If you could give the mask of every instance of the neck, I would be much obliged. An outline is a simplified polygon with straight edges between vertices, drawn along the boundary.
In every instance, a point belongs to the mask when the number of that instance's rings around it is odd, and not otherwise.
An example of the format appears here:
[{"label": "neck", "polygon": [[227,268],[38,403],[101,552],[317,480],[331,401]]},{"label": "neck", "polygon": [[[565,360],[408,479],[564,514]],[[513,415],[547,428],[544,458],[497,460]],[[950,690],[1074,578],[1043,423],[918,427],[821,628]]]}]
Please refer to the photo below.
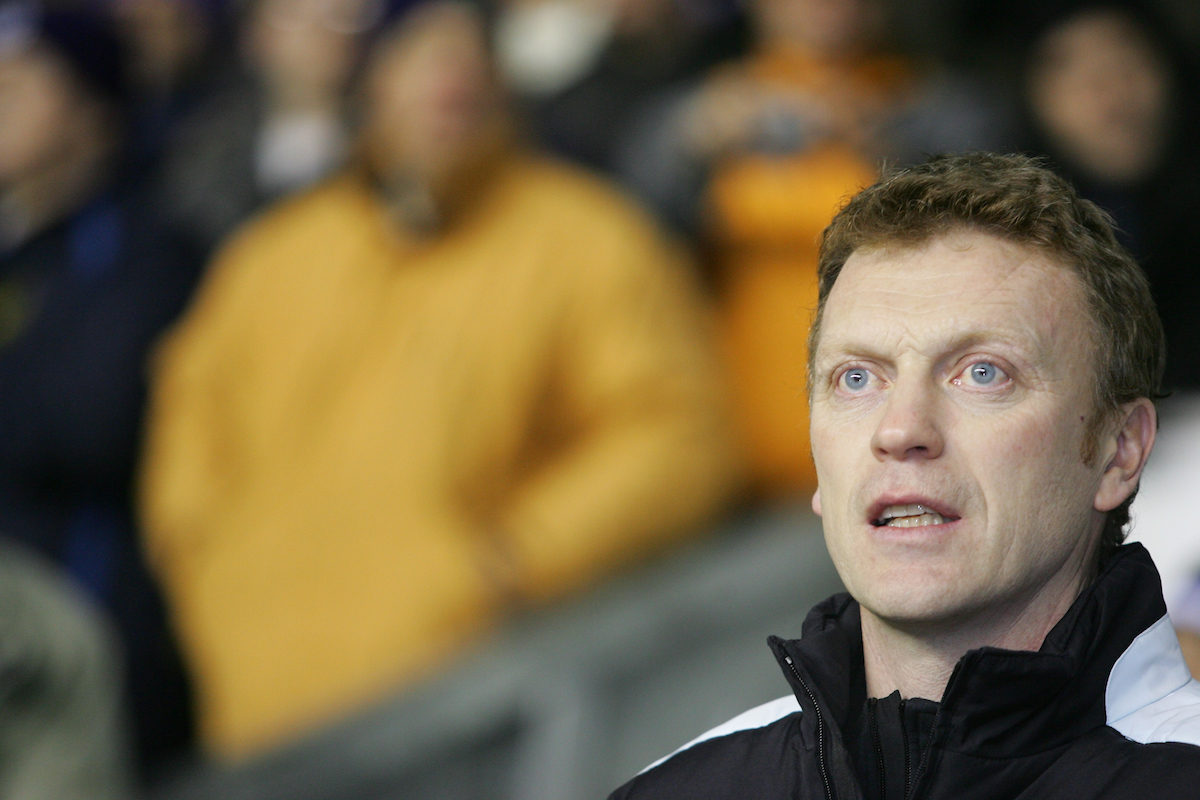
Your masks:
[{"label": "neck", "polygon": [[512,135],[505,122],[483,132],[471,144],[440,168],[430,169],[429,162],[422,164],[420,159],[390,159],[379,156],[379,147],[368,142],[362,150],[366,164],[395,222],[409,233],[423,238],[440,233],[483,195],[493,175],[513,149]]},{"label": "neck", "polygon": [[1020,601],[1002,605],[993,605],[948,621],[926,622],[897,621],[877,615],[865,607],[861,609],[864,662],[868,697],[882,698],[898,690],[903,698],[941,699],[956,665],[968,651],[988,646],[1011,650],[1037,651],[1050,631],[1066,613],[1087,583],[1088,570],[1081,569],[1064,571]]}]

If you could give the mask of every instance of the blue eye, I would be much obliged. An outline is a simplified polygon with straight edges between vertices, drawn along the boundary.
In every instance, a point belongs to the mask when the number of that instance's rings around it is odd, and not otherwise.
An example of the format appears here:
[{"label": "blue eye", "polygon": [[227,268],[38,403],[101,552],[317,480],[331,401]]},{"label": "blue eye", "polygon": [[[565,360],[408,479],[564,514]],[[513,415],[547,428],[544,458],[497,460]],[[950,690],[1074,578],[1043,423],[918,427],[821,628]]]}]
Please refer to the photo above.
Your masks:
[{"label": "blue eye", "polygon": [[868,386],[870,382],[870,374],[867,370],[861,369],[851,369],[844,373],[842,379],[842,383],[848,391],[856,392],[860,391]]},{"label": "blue eye", "polygon": [[982,386],[987,386],[996,382],[1003,373],[1000,369],[990,362],[977,362],[969,367],[967,372],[972,382],[977,385]]}]

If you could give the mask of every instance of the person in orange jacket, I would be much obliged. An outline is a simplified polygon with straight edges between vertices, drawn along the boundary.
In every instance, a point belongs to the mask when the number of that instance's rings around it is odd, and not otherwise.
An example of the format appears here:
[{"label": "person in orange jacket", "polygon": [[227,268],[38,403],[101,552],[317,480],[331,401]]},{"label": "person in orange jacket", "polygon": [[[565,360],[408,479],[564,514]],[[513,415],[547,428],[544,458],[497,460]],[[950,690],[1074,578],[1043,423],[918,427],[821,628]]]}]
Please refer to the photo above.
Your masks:
[{"label": "person in orange jacket", "polygon": [[715,265],[724,364],[755,489],[762,498],[787,498],[815,488],[815,474],[809,450],[805,376],[806,338],[816,299],[816,262],[820,234],[844,199],[874,180],[879,160],[918,161],[929,153],[989,147],[1005,136],[993,109],[978,100],[961,78],[928,73],[884,44],[885,13],[879,0],[756,0],[749,6],[757,41],[749,57],[717,68],[702,83],[664,97],[644,114],[623,145],[622,172],[627,182],[670,222],[700,238],[710,249]]}]

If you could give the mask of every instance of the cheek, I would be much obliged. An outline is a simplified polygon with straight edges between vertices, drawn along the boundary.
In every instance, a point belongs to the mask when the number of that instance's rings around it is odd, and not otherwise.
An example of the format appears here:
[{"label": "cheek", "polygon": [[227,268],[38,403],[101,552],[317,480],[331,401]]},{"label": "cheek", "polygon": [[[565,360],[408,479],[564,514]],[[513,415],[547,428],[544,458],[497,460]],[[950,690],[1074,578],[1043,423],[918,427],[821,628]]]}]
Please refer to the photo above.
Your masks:
[{"label": "cheek", "polygon": [[841,541],[856,535],[849,532],[859,530],[859,511],[855,501],[860,500],[860,488],[866,484],[878,466],[869,448],[869,433],[865,433],[854,422],[839,419],[836,424],[813,425],[811,431],[811,443],[821,497],[822,519],[830,551],[837,557],[840,543],[843,549],[852,549],[855,545],[850,541]]},{"label": "cheek", "polygon": [[1143,128],[1156,128],[1161,124],[1167,105],[1167,85],[1165,79],[1152,72],[1144,72],[1136,77],[1126,99],[1132,108],[1137,111],[1138,120]]},{"label": "cheek", "polygon": [[1067,525],[1067,518],[1075,515],[1089,484],[1090,472],[1082,459],[1084,422],[1074,413],[1042,414],[1032,410],[980,428],[981,436],[965,446],[975,451],[976,473],[983,486],[989,509],[989,515],[1009,523],[1004,527],[1017,537],[1023,530],[1051,530],[1055,527]]},{"label": "cheek", "polygon": [[810,412],[810,445],[822,498],[823,509],[827,513],[837,514],[839,506],[847,499],[840,483],[848,479],[852,466],[850,462],[854,456],[854,447],[848,446],[849,442],[860,441],[859,433],[850,430],[844,425],[831,425],[827,419],[827,412],[815,405]]},{"label": "cheek", "polygon": [[367,101],[367,116],[377,136],[393,139],[402,138],[413,117],[413,90],[405,74],[385,73],[376,76],[371,86]]}]

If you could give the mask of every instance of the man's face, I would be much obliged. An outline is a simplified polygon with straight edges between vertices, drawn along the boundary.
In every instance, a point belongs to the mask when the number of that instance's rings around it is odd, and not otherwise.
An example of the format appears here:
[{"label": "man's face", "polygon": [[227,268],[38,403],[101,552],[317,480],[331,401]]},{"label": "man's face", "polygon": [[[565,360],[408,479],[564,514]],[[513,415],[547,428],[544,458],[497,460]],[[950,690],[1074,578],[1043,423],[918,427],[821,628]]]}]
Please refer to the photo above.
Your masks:
[{"label": "man's face", "polygon": [[1094,507],[1104,464],[1085,465],[1082,455],[1093,408],[1094,366],[1091,328],[1079,279],[1036,252],[983,233],[963,230],[915,248],[856,252],[848,259],[827,300],[814,368],[811,431],[820,489],[814,505],[822,515],[829,550],[850,593],[875,616],[901,624],[941,624],[1028,606],[1050,589],[1082,580],[1104,517]]},{"label": "man's face", "polygon": [[367,107],[365,136],[377,167],[385,172],[398,171],[414,172],[435,182],[471,161],[485,145],[500,102],[493,76],[482,22],[477,13],[461,3],[439,2],[418,10],[372,57],[366,84]]}]

